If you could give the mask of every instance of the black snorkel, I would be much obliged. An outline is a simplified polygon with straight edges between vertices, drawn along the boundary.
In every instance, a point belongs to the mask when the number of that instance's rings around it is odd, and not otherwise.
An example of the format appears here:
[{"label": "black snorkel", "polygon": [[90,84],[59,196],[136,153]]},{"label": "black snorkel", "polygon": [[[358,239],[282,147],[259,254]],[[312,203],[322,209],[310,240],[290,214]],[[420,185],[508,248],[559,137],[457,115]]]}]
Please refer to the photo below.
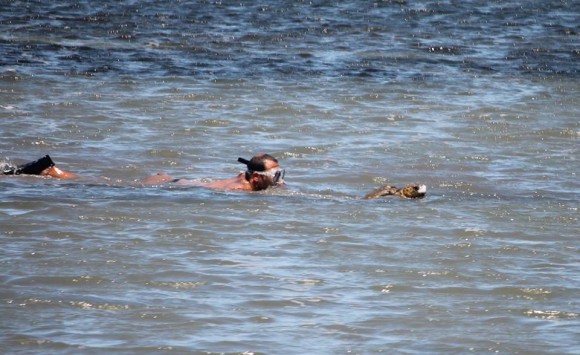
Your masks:
[{"label": "black snorkel", "polygon": [[250,161],[248,161],[248,160],[241,157],[239,157],[237,161],[240,163],[247,165],[251,164],[250,163]]}]

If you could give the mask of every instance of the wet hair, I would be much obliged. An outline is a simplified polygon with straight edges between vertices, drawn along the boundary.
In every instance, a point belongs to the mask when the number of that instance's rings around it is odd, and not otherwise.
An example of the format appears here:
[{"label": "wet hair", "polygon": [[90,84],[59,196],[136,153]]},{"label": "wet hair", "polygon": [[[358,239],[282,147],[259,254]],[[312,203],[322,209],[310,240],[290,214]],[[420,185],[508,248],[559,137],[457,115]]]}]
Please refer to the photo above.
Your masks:
[{"label": "wet hair", "polygon": [[266,171],[266,161],[272,161],[278,164],[278,160],[272,156],[268,154],[259,154],[252,157],[249,161],[243,158],[238,158],[238,162],[246,165],[247,169],[245,173],[245,180],[249,181],[252,173],[256,171],[261,172]]}]

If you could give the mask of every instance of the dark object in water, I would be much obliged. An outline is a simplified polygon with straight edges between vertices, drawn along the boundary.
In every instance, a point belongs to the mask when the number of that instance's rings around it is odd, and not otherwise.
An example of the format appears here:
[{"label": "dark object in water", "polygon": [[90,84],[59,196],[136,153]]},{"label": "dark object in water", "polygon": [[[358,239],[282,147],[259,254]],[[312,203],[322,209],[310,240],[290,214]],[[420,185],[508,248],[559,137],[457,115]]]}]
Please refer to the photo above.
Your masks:
[{"label": "dark object in water", "polygon": [[364,199],[373,199],[382,197],[393,196],[399,196],[403,198],[416,199],[425,197],[427,189],[425,185],[414,184],[410,184],[402,188],[398,188],[394,186],[386,185],[383,186],[366,195],[365,195]]},{"label": "dark object in water", "polygon": [[40,175],[44,170],[49,168],[55,166],[55,164],[48,154],[47,155],[37,160],[20,165],[16,167],[8,167],[1,172],[5,175],[19,175],[23,174],[30,175]]}]

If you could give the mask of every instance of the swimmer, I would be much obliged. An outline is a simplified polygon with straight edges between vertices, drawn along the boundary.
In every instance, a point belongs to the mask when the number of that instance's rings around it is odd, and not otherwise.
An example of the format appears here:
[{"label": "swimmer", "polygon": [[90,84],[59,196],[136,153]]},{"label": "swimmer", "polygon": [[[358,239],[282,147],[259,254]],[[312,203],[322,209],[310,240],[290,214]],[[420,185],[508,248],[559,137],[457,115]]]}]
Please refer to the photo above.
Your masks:
[{"label": "swimmer", "polygon": [[[173,183],[177,185],[197,186],[220,190],[255,191],[259,191],[267,189],[271,187],[285,185],[284,179],[285,170],[280,167],[277,159],[268,154],[259,154],[254,156],[250,161],[243,158],[238,158],[238,162],[246,165],[246,171],[239,174],[235,177],[221,180],[217,180],[210,182],[202,182],[183,179],[176,179],[166,174],[162,173],[149,177],[141,181],[142,184],[149,185],[156,185],[160,184]],[[32,175],[47,176],[62,179],[71,179],[78,178],[78,175],[64,170],[56,166],[50,156],[46,156],[32,162],[16,166],[6,164],[0,168],[0,172],[5,175]]]},{"label": "swimmer", "polygon": [[238,174],[236,177],[220,180],[205,183],[205,182],[194,181],[185,179],[176,179],[166,174],[162,173],[144,179],[141,183],[155,185],[159,184],[172,183],[178,185],[206,187],[211,189],[235,191],[258,191],[265,190],[271,187],[285,185],[284,179],[285,170],[280,167],[277,159],[268,154],[257,154],[249,161],[243,158],[238,158],[238,162],[246,165],[247,170]]}]

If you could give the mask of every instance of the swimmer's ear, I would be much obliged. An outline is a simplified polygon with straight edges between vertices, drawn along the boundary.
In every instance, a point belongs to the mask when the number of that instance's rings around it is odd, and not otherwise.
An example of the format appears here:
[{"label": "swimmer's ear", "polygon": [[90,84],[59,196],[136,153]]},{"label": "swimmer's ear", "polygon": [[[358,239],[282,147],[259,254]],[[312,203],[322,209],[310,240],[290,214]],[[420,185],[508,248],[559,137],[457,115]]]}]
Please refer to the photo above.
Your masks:
[{"label": "swimmer's ear", "polygon": [[250,177],[249,182],[255,192],[256,191],[267,189],[270,185],[264,178],[264,176],[256,172],[253,172]]},{"label": "swimmer's ear", "polygon": [[262,177],[259,173],[255,172],[252,172],[249,180],[251,183],[255,183],[260,182],[262,181]]}]

